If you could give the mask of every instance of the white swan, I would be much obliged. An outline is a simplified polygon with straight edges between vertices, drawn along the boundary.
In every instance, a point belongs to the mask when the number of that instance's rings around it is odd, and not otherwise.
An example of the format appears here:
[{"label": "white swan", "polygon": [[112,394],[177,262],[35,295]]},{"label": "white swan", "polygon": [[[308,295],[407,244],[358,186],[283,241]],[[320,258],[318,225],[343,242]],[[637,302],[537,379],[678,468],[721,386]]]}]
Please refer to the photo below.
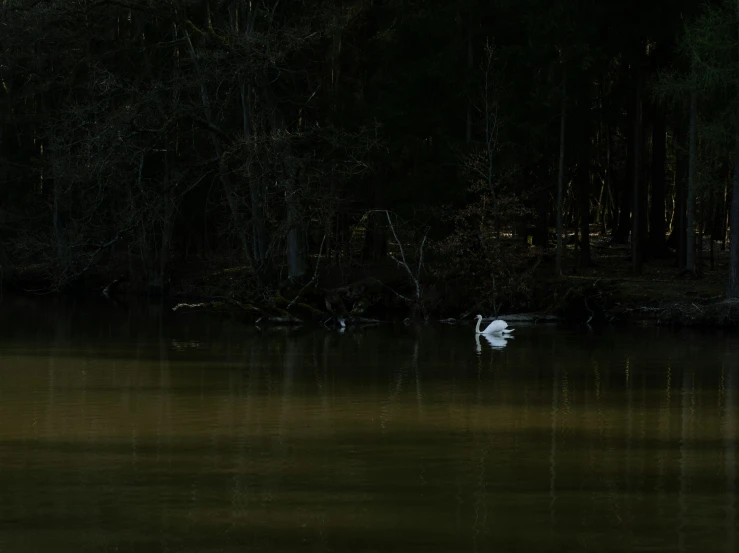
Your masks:
[{"label": "white swan", "polygon": [[475,330],[476,334],[497,335],[504,335],[512,333],[515,329],[507,329],[508,326],[506,322],[502,320],[495,320],[490,323],[485,329],[481,331],[480,327],[482,320],[482,315],[476,315],[477,324]]}]

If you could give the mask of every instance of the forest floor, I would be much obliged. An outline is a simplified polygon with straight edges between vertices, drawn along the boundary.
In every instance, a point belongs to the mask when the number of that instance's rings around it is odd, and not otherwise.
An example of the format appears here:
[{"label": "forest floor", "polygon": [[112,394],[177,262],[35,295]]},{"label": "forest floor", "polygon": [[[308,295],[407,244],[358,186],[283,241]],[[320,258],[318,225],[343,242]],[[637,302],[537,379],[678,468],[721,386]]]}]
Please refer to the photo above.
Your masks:
[{"label": "forest floor", "polygon": [[[612,244],[610,237],[593,230],[590,239],[593,265],[584,270],[578,268],[578,253],[572,244],[565,249],[565,276],[556,279],[554,267],[554,249],[550,248],[535,277],[536,289],[530,307],[534,321],[543,315],[555,315],[561,320],[574,323],[621,322],[687,325],[726,326],[739,324],[739,300],[726,301],[725,294],[728,271],[728,250],[722,250],[720,242],[714,242],[712,251],[708,236],[703,241],[703,254],[698,262],[700,276],[681,276],[673,251],[664,257],[646,259],[641,275],[633,275],[630,244]],[[213,303],[208,309],[235,311],[246,320],[270,318],[276,322],[293,319],[325,321],[326,317],[353,316],[358,320],[368,317],[385,320],[408,317],[410,306],[394,289],[411,295],[407,275],[390,261],[359,267],[350,273],[333,275],[331,269],[322,268],[320,282],[293,289],[281,289],[272,297],[254,304],[232,298],[249,297],[250,280],[245,267],[233,267],[228,260],[218,263],[201,261],[197,263],[178,265],[173,273],[182,279],[175,287],[175,302],[198,302],[188,306],[199,310]],[[426,314],[432,319],[448,316],[468,318],[460,312],[469,307],[455,304],[460,298],[437,298],[436,306],[445,305]],[[44,272],[29,270],[18,273],[20,277],[13,288],[20,292],[32,293],[32,288],[40,288]],[[111,288],[116,281],[107,271],[83,282],[82,290],[98,296],[105,287]],[[136,295],[136,288],[124,282],[114,290],[115,294]],[[525,318],[520,305],[512,313]],[[125,273],[123,264],[118,272]],[[75,288],[65,292],[75,294]]]},{"label": "forest floor", "polygon": [[714,242],[713,264],[711,260],[710,239],[704,239],[702,260],[697,259],[696,264],[702,267],[699,277],[680,276],[674,253],[662,258],[651,258],[644,261],[642,275],[633,275],[631,249],[630,244],[610,244],[610,237],[594,233],[591,237],[591,253],[594,265],[583,274],[576,274],[565,277],[572,280],[585,279],[594,281],[600,279],[616,284],[625,297],[633,301],[655,302],[660,301],[693,300],[698,299],[705,301],[724,299],[728,269],[729,250],[722,251],[720,242]]},{"label": "forest floor", "polygon": [[[710,238],[704,237],[702,257],[696,260],[700,276],[681,275],[678,269],[674,252],[662,258],[650,258],[645,261],[641,275],[633,275],[630,244],[612,244],[609,236],[593,233],[591,237],[591,254],[594,265],[583,271],[570,271],[563,279],[565,287],[596,287],[609,297],[601,303],[606,318],[642,322],[655,322],[666,324],[727,326],[739,323],[739,301],[726,301],[726,284],[728,272],[728,249],[722,250],[720,241],[714,242],[712,253]],[[569,267],[575,267],[576,252],[569,246],[567,263]]]},{"label": "forest floor", "polygon": [[[698,263],[700,275],[691,277],[679,273],[674,253],[667,252],[665,257],[646,259],[641,275],[633,275],[630,245],[612,244],[609,236],[594,232],[591,236],[591,255],[594,265],[583,271],[577,268],[578,253],[572,245],[567,248],[565,261],[566,275],[560,279],[554,276],[553,249],[547,254],[548,262],[541,265],[529,313],[521,313],[521,307],[501,316],[514,316],[520,321],[536,321],[555,316],[562,321],[574,324],[616,322],[644,324],[727,326],[739,324],[739,301],[729,302],[725,301],[725,289],[728,270],[728,251],[721,249],[721,243],[714,242],[713,254],[708,238],[703,241],[703,256]],[[365,316],[388,320],[409,316],[409,305],[389,290],[398,289],[409,296],[407,277],[395,264],[388,262],[364,267],[353,275],[348,274],[332,283],[329,271],[324,274],[320,284],[314,289],[281,290],[274,299],[274,308],[267,309],[262,304],[253,309],[253,317],[280,323],[296,317],[301,320],[323,320],[333,315],[359,319]],[[470,315],[450,298],[439,298],[441,302],[427,313],[431,320],[444,317],[467,319]],[[234,284],[211,275],[197,284],[194,289],[209,290],[209,295],[223,295]],[[239,281],[239,275],[229,270],[217,273],[234,281]],[[374,307],[357,311],[356,307],[366,303]]]}]

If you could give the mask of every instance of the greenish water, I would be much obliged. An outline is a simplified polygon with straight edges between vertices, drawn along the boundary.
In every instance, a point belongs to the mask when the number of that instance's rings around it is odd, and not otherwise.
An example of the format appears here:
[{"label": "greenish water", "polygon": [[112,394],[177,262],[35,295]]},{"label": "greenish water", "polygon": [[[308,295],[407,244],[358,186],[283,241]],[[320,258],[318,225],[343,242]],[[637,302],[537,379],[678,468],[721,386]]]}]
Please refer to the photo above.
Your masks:
[{"label": "greenish water", "polygon": [[478,350],[472,326],[385,326],[341,333],[317,329],[255,329],[230,321],[164,314],[156,307],[136,308],[3,299],[0,310],[0,552],[122,551],[131,552],[392,552],[563,551],[737,552],[737,466],[739,335],[658,329],[597,330],[520,327],[501,350],[482,340]]}]

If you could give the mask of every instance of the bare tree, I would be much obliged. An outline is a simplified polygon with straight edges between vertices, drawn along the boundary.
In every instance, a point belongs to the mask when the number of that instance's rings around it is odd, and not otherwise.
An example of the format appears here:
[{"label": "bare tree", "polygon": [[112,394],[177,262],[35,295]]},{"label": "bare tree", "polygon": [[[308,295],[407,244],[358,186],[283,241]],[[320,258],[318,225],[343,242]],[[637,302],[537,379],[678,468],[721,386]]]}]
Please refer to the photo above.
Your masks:
[{"label": "bare tree", "polygon": [[563,65],[560,117],[560,143],[558,167],[557,196],[557,232],[556,261],[557,273],[560,277],[563,273],[563,208],[564,184],[565,144],[567,95],[566,82],[566,69]]},{"label": "bare tree", "polygon": [[[735,132],[735,151],[734,170],[731,195],[730,218],[730,252],[729,273],[727,289],[727,295],[730,299],[739,297],[739,107],[737,107],[734,134]],[[737,0],[735,16],[736,20],[737,29],[739,29],[739,0]],[[739,51],[739,40],[736,47]],[[737,88],[739,91],[739,83],[737,83]]]}]

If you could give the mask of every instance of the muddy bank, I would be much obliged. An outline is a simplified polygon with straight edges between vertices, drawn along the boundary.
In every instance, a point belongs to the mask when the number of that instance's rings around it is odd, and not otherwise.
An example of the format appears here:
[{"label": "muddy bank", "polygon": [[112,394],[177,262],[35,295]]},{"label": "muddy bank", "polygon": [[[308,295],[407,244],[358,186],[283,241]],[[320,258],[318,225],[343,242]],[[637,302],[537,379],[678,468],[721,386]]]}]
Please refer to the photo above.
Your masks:
[{"label": "muddy bank", "polygon": [[643,324],[653,324],[663,326],[688,327],[733,327],[739,325],[739,299],[728,299],[702,305],[694,302],[672,302],[664,305],[631,307],[617,307],[609,313],[612,319],[627,322],[635,322]]},{"label": "muddy bank", "polygon": [[[739,300],[721,300],[708,295],[686,299],[661,297],[653,300],[631,293],[616,281],[574,282],[567,280],[549,283],[546,290],[538,291],[550,300],[545,303],[534,303],[516,311],[499,313],[497,317],[517,325],[562,324],[572,325],[647,324],[667,326],[691,326],[728,327],[739,325]],[[410,299],[387,293],[387,286],[376,281],[362,282],[331,290],[309,289],[290,301],[279,295],[268,305],[240,301],[234,298],[215,298],[194,303],[180,302],[172,308],[177,313],[205,312],[226,314],[237,317],[245,323],[261,325],[285,325],[315,323],[330,327],[361,325],[402,320],[417,320],[454,325],[470,323],[476,314],[481,313],[487,320],[497,316],[482,305],[464,310],[448,306],[444,311],[427,309],[417,305]]]},{"label": "muddy bank", "polygon": [[[187,293],[179,293],[159,298],[177,316],[207,314],[232,317],[246,324],[269,325],[315,324],[330,327],[362,325],[405,320],[466,324],[478,313],[489,319],[497,316],[492,307],[471,301],[463,306],[460,298],[470,298],[469,294],[455,293],[453,298],[444,297],[433,284],[426,285],[419,301],[405,279],[386,277],[364,277],[342,286],[326,287],[311,281],[304,283],[285,283],[278,289],[256,298],[245,290],[230,286],[233,280],[219,282],[209,279],[208,286],[190,288]],[[497,313],[499,317],[516,324],[649,324],[671,326],[733,327],[739,324],[739,300],[724,300],[718,292],[700,282],[661,282],[640,280],[568,277],[559,279],[538,280],[529,300]],[[60,295],[86,296],[117,303],[140,300],[153,294],[131,288],[126,281],[97,278],[54,293]],[[4,281],[3,293],[36,296],[39,290],[48,295],[41,278],[17,279]]]},{"label": "muddy bank", "polygon": [[559,298],[548,312],[558,316],[560,320],[570,323],[601,324],[650,324],[662,326],[689,327],[730,327],[739,325],[739,300],[724,298],[708,287],[701,289],[699,280],[694,286],[686,287],[684,283],[647,283],[630,280],[598,280],[573,284],[572,278],[559,284]]}]

